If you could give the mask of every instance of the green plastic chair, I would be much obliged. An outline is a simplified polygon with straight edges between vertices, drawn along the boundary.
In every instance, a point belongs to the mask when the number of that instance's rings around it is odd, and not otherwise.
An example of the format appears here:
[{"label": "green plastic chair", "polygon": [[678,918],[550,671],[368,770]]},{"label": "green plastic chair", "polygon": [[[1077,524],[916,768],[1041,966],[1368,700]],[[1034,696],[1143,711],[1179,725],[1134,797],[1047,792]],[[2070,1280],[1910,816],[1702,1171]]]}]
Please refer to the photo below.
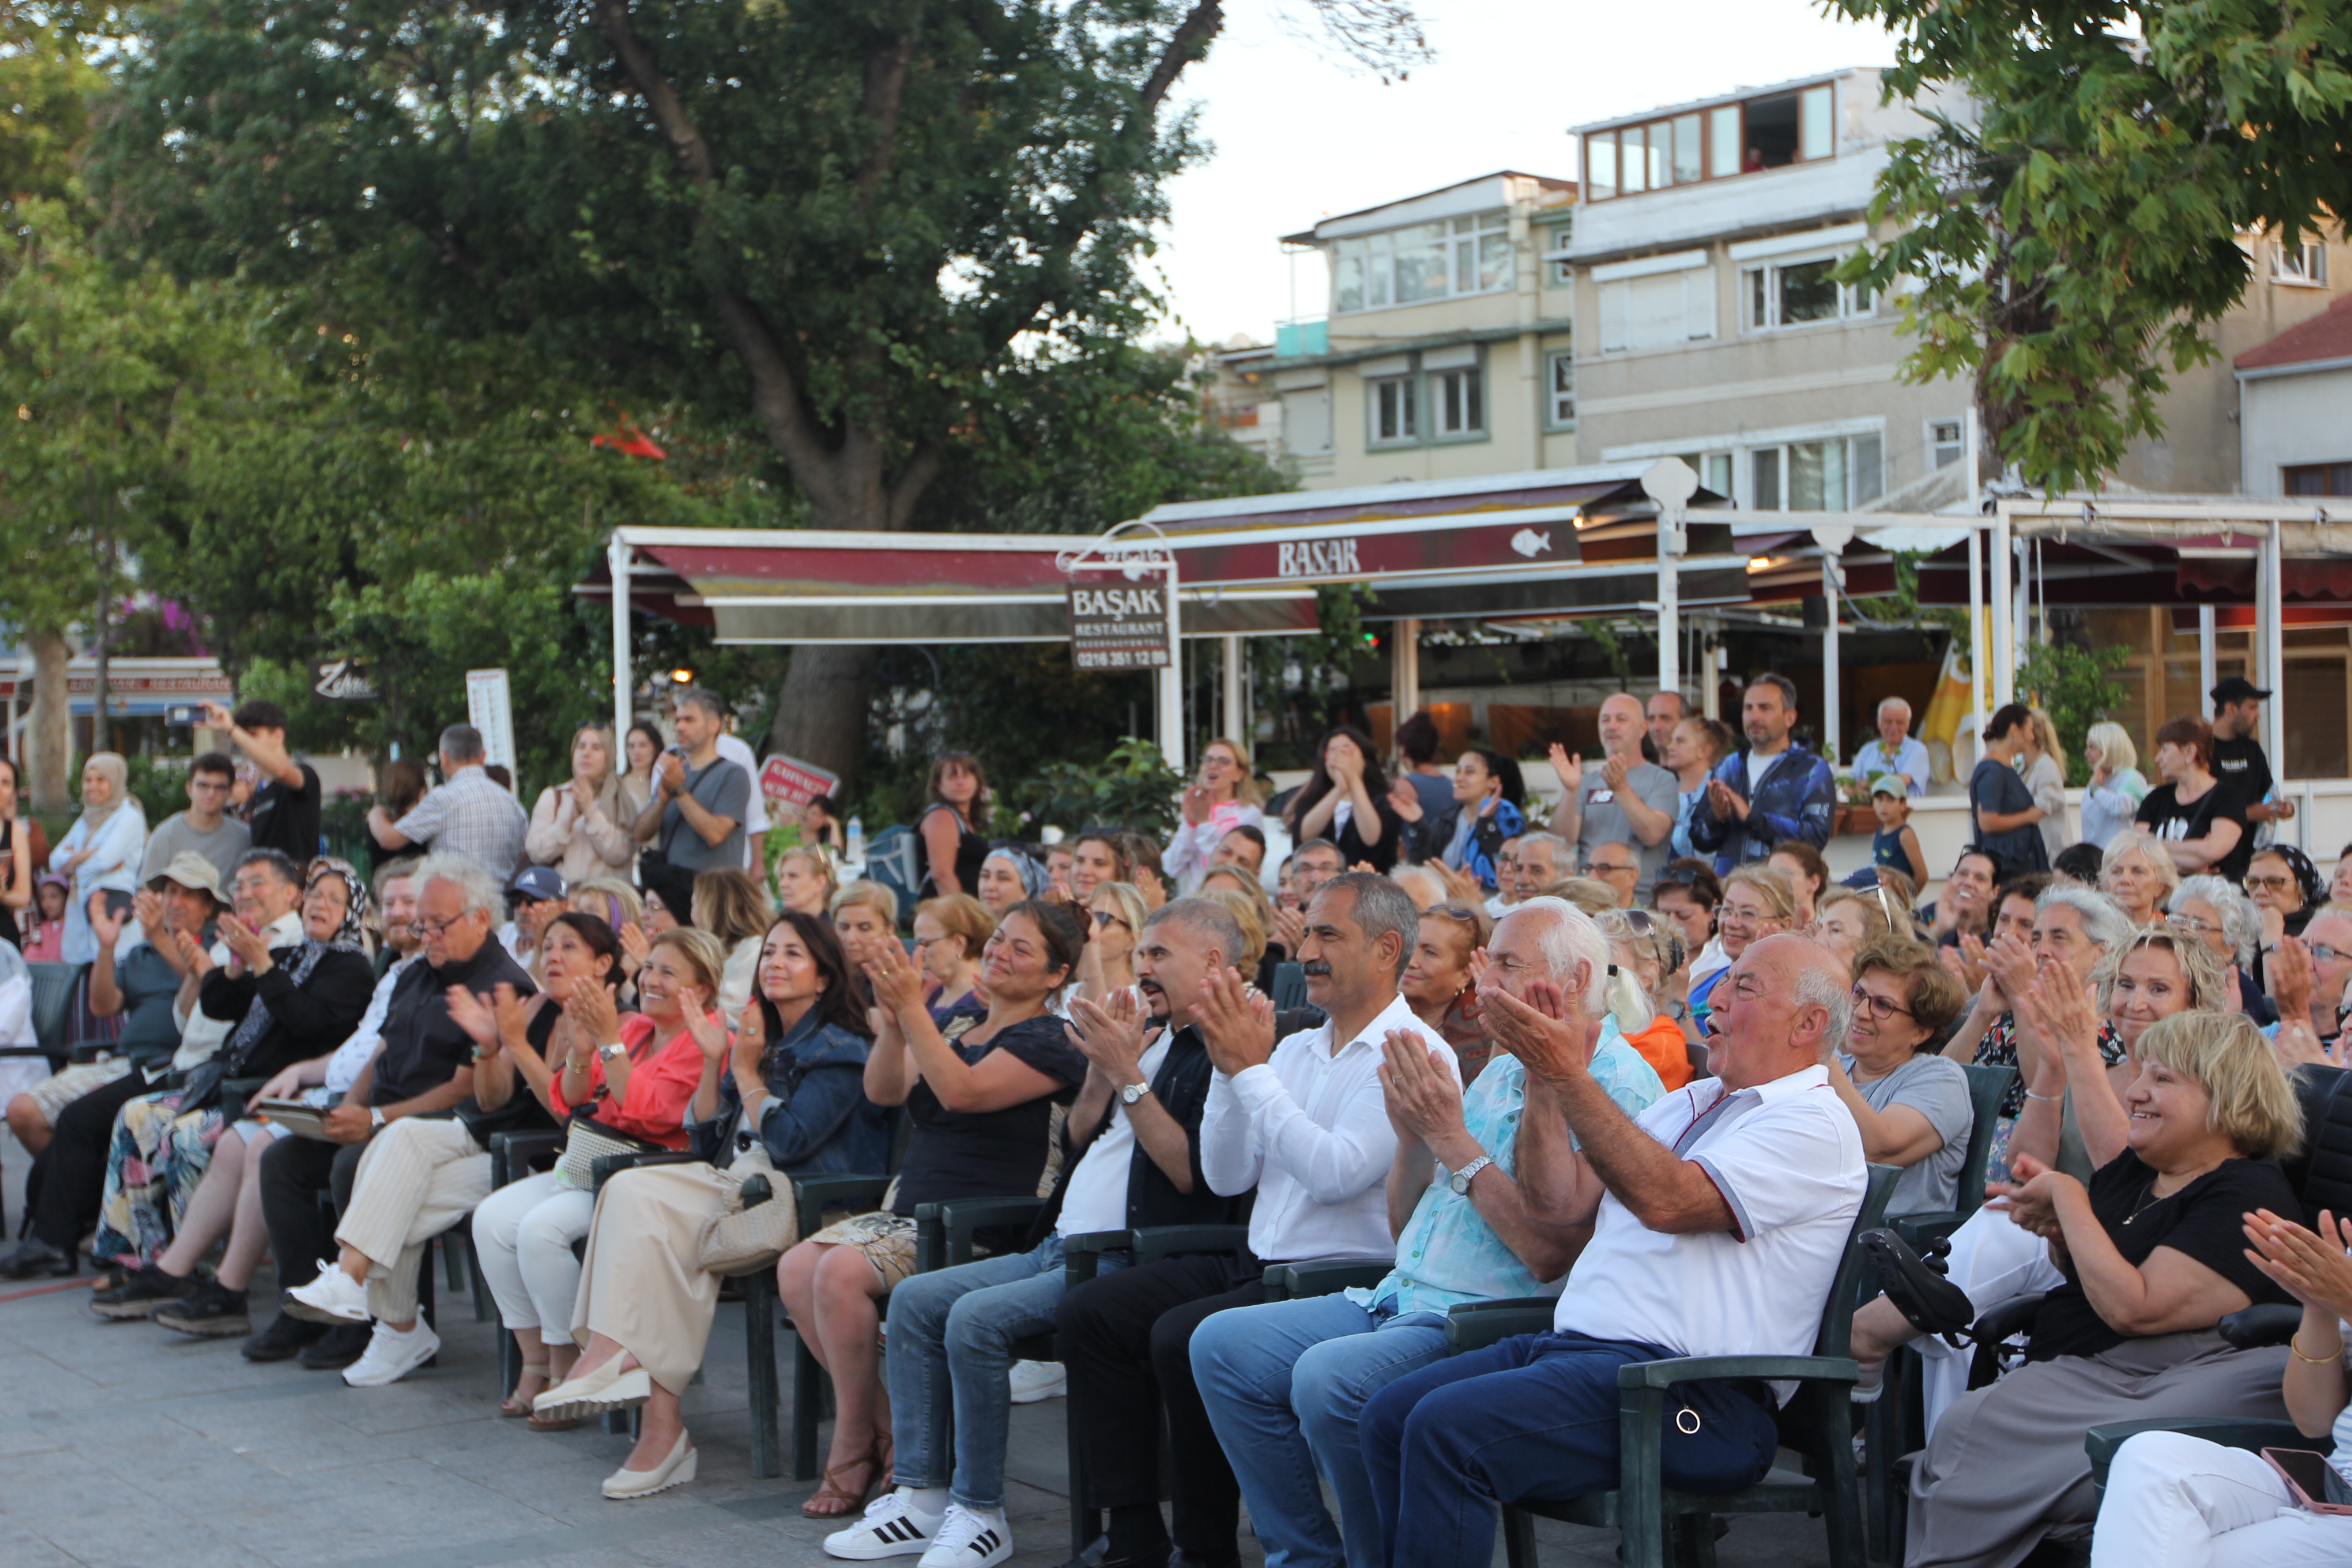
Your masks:
[{"label": "green plastic chair", "polygon": [[[1851,1446],[1851,1390],[1859,1370],[1849,1355],[1852,1317],[1868,1265],[1852,1238],[1883,1223],[1885,1208],[1901,1170],[1872,1164],[1866,1192],[1824,1305],[1813,1355],[1687,1357],[1620,1367],[1622,1449],[1620,1486],[1564,1501],[1531,1500],[1504,1506],[1501,1519],[1510,1568],[1536,1568],[1535,1517],[1621,1531],[1624,1568],[1665,1568],[1668,1541],[1680,1525],[1683,1560],[1707,1568],[1714,1563],[1713,1519],[1727,1514],[1799,1512],[1825,1517],[1832,1568],[1864,1568],[1865,1542]],[[1682,1384],[1728,1379],[1796,1381],[1800,1389],[1781,1413],[1782,1442],[1803,1456],[1803,1474],[1776,1469],[1753,1486],[1726,1495],[1687,1492],[1664,1486],[1660,1469],[1666,1391]],[[1449,1353],[1456,1354],[1551,1326],[1555,1303],[1475,1303],[1453,1309],[1448,1322]]]}]

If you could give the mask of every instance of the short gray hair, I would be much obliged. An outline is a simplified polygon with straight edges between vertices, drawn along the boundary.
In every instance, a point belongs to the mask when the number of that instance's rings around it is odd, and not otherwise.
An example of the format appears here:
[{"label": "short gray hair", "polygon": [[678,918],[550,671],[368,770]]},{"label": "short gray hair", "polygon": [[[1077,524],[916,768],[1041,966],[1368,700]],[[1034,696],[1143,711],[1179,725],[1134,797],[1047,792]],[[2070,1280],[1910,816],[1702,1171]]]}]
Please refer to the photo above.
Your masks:
[{"label": "short gray hair", "polygon": [[1162,923],[1176,923],[1207,938],[1227,965],[1239,965],[1246,946],[1240,924],[1230,910],[1213,899],[1190,895],[1171,900],[1150,914],[1143,923],[1145,931]]},{"label": "short gray hair", "polygon": [[1822,1006],[1828,1011],[1828,1025],[1825,1037],[1843,1047],[1849,1037],[1853,1017],[1851,981],[1839,979],[1834,963],[1827,968],[1816,963],[1807,963],[1799,970],[1791,993],[1799,1007]]},{"label": "short gray hair", "polygon": [[1400,977],[1412,958],[1418,938],[1420,912],[1404,890],[1386,876],[1363,872],[1348,872],[1329,879],[1317,888],[1315,897],[1320,897],[1335,889],[1349,889],[1354,896],[1352,917],[1369,943],[1375,943],[1384,935],[1393,933],[1401,940],[1394,977]]},{"label": "short gray hair", "polygon": [[2185,878],[2166,902],[2167,912],[2179,912],[2183,900],[2194,899],[2208,902],[2221,917],[2223,936],[2235,953],[2235,962],[2242,966],[2250,963],[2262,931],[2259,911],[2234,884],[2219,876],[2207,874]]},{"label": "short gray hair", "polygon": [[2036,901],[2037,913],[2059,906],[2074,910],[2086,938],[2104,954],[2113,952],[2128,941],[2134,929],[2129,919],[2112,900],[2087,888],[2059,885],[2047,889]]},{"label": "short gray hair", "polygon": [[1897,708],[1902,710],[1906,719],[1910,717],[1913,710],[1907,700],[1900,696],[1887,696],[1878,704],[1876,711],[1882,714],[1890,707]]},{"label": "short gray hair", "polygon": [[298,889],[305,887],[304,870],[291,857],[275,848],[255,847],[241,854],[232,867],[231,877],[251,865],[263,865],[268,867],[278,880]]},{"label": "short gray hair", "polygon": [[699,707],[715,719],[724,719],[726,708],[717,695],[707,689],[697,686],[689,686],[678,691],[672,698],[673,709],[688,706]]},{"label": "short gray hair", "polygon": [[445,881],[458,889],[464,900],[461,915],[485,911],[495,923],[504,917],[506,906],[505,894],[499,879],[480,860],[462,852],[444,851],[426,855],[415,867],[412,877],[420,898],[431,882]]},{"label": "short gray hair", "polygon": [[1391,874],[1391,878],[1412,898],[1417,907],[1424,910],[1446,900],[1448,895],[1444,880],[1426,865],[1398,866]]},{"label": "short gray hair", "polygon": [[486,753],[484,739],[479,730],[469,723],[456,723],[446,728],[439,738],[439,751],[451,761],[461,763],[481,761]]},{"label": "short gray hair", "polygon": [[1564,875],[1574,868],[1573,847],[1567,839],[1548,831],[1533,831],[1521,834],[1517,841],[1522,850],[1530,846],[1549,845],[1554,847],[1561,860],[1560,868]]},{"label": "short gray hair", "polygon": [[[1591,918],[1559,897],[1538,896],[1513,906],[1497,921],[1497,934],[1503,923],[1531,914],[1551,916],[1538,931],[1538,942],[1549,979],[1564,986],[1571,983],[1577,963],[1589,964],[1587,984],[1580,1000],[1587,1012],[1596,1014],[1606,1011],[1605,990],[1613,956],[1608,940]],[[1650,1020],[1643,1018],[1636,1026],[1645,1026]]]}]

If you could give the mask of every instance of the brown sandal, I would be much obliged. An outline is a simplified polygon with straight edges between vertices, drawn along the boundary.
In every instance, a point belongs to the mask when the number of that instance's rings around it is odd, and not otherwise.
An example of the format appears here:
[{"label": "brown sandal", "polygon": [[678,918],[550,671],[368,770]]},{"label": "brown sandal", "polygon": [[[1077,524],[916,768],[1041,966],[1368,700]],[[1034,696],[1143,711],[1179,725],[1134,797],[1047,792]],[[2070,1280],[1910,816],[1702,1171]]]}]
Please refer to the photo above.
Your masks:
[{"label": "brown sandal", "polygon": [[[866,1454],[824,1470],[820,1489],[802,1504],[801,1510],[804,1518],[824,1519],[845,1517],[860,1510],[884,1474],[881,1442],[877,1439]],[[855,1491],[840,1484],[836,1478],[859,1466],[870,1467],[865,1486]]]},{"label": "brown sandal", "polygon": [[[533,1399],[510,1394],[499,1404],[499,1413],[504,1418],[518,1418],[528,1417],[532,1414]],[[543,1362],[537,1363],[523,1363],[520,1370],[524,1377],[536,1373],[541,1377],[542,1383],[541,1392],[552,1384],[549,1376],[550,1363]]]}]

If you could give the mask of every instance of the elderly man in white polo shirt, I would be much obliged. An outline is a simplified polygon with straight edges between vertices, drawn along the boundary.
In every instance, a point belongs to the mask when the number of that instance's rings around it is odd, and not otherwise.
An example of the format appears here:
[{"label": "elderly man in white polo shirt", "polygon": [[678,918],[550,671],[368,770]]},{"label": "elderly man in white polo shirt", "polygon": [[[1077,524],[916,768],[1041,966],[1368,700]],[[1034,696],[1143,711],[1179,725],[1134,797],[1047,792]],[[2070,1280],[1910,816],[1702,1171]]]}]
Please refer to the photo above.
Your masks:
[{"label": "elderly man in white polo shirt", "polygon": [[[1824,948],[1792,934],[1754,942],[1726,977],[1727,1004],[1711,1017],[1711,1061],[1720,1074],[1664,1097],[1635,1121],[1618,1109],[1587,1068],[1599,1030],[1558,1023],[1559,1007],[1481,996],[1490,1026],[1528,1071],[1528,1093],[1553,1095],[1579,1142],[1590,1173],[1564,1166],[1555,1189],[1524,1164],[1519,1182],[1530,1199],[1595,1224],[1558,1303],[1553,1328],[1439,1363],[1389,1384],[1363,1409],[1361,1447],[1381,1514],[1387,1562],[1425,1568],[1490,1563],[1497,1503],[1532,1498],[1562,1500],[1616,1485],[1621,1454],[1616,1371],[1625,1363],[1688,1356],[1811,1353],[1822,1308],[1867,1185],[1861,1138],[1819,1065],[1825,1042],[1843,1039],[1852,1005],[1845,970]],[[1685,1384],[1695,1430],[1669,1421],[1661,1451],[1666,1485],[1720,1493],[1751,1484],[1769,1469],[1778,1441],[1773,1411],[1790,1391],[1769,1384]]]},{"label": "elderly man in white polo shirt", "polygon": [[1910,798],[1922,798],[1930,773],[1930,756],[1923,743],[1907,733],[1913,710],[1903,697],[1889,696],[1880,702],[1876,715],[1877,737],[1856,750],[1851,770],[1857,778],[1869,779],[1889,773],[1905,779]]}]

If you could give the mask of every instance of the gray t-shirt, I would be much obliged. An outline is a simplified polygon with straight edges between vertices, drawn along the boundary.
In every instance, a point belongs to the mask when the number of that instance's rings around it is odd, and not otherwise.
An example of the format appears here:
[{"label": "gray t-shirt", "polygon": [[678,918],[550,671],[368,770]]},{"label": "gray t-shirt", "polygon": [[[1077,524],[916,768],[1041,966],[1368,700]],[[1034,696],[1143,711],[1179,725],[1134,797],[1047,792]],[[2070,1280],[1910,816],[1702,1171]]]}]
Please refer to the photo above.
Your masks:
[{"label": "gray t-shirt", "polygon": [[[1645,845],[1636,834],[1602,773],[1601,763],[1587,763],[1580,800],[1580,822],[1579,843],[1581,856],[1589,857],[1591,848],[1604,843],[1622,843],[1634,852],[1641,868],[1636,898],[1646,903],[1655,879],[1672,856],[1671,832],[1655,846]],[[1680,789],[1675,774],[1658,765],[1640,761],[1628,766],[1626,788],[1650,808],[1674,822],[1680,808]]]},{"label": "gray t-shirt", "polygon": [[184,811],[169,817],[149,837],[140,872],[140,886],[144,887],[163,872],[179,853],[193,851],[202,856],[218,870],[223,889],[228,887],[236,860],[251,847],[251,832],[246,824],[225,816],[220,825],[209,834],[195,830]]},{"label": "gray t-shirt", "polygon": [[744,861],[746,830],[751,780],[742,767],[721,757],[701,770],[688,769],[682,786],[709,813],[733,820],[735,826],[718,845],[709,845],[686,822],[683,809],[674,798],[665,808],[657,841],[670,865],[698,872],[713,869],[741,869]]},{"label": "gray t-shirt", "polygon": [[[1932,1050],[1917,1053],[1884,1078],[1867,1082],[1853,1079],[1856,1092],[1880,1113],[1900,1104],[1919,1111],[1943,1138],[1942,1147],[1907,1168],[1897,1182],[1886,1209],[1888,1215],[1948,1212],[1955,1206],[1958,1181],[1974,1121],[1967,1073],[1959,1064]],[[1853,1075],[1853,1058],[1843,1054],[1840,1060],[1852,1079]]]}]

